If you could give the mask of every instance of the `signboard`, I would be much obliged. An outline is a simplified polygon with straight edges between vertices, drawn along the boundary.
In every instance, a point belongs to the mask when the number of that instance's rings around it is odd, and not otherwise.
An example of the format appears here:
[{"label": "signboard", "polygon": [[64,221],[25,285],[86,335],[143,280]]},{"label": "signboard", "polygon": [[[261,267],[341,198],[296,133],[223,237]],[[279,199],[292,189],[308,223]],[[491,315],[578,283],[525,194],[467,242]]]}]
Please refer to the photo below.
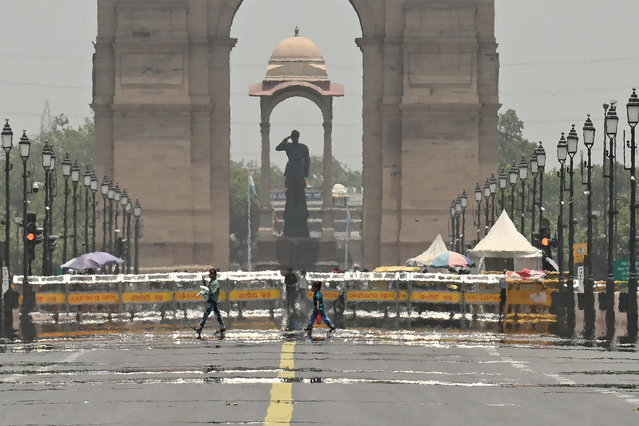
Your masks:
[{"label": "signboard", "polygon": [[411,295],[411,301],[416,302],[443,303],[460,303],[461,299],[461,293],[457,292],[447,292],[425,291],[414,291]]},{"label": "signboard", "polygon": [[[629,274],[629,267],[630,261],[625,259],[623,260],[615,260],[613,267],[614,280],[619,281],[627,281]],[[639,271],[639,260],[636,260],[635,264],[636,266],[636,270]]]},{"label": "signboard", "polygon": [[585,243],[575,243],[577,244],[573,244],[573,252],[574,262],[577,263],[583,263],[584,259],[587,254],[587,244]]},{"label": "signboard", "polygon": [[[306,189],[306,198],[307,202],[321,202],[323,199],[323,195],[321,190],[317,189]],[[270,192],[270,198],[271,202],[286,202],[286,194],[285,190],[275,190]]]},{"label": "signboard", "polygon": [[253,290],[231,290],[230,295],[230,301],[240,301],[263,300],[275,300],[280,299],[281,293],[279,289],[257,289]]},{"label": "signboard", "polygon": [[2,269],[2,293],[4,296],[4,293],[8,290],[9,286],[9,274],[7,266],[3,266]]},{"label": "signboard", "polygon": [[[371,291],[349,290],[347,293],[347,300],[351,302],[378,301],[394,301],[398,300],[396,291],[387,291],[381,290],[375,291]],[[408,301],[408,293],[405,291],[400,291],[399,296],[399,301]]]}]

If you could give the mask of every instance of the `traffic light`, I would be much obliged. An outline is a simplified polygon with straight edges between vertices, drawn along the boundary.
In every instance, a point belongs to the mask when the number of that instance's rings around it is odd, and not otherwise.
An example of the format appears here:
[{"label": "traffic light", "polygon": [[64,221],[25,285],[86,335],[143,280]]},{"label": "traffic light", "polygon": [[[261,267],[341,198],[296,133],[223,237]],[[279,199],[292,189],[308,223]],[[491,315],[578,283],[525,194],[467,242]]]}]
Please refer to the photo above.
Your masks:
[{"label": "traffic light", "polygon": [[43,242],[43,229],[37,227],[36,220],[36,214],[28,213],[27,216],[27,222],[25,228],[25,246],[27,249],[29,261],[33,261],[35,258],[35,246]]}]

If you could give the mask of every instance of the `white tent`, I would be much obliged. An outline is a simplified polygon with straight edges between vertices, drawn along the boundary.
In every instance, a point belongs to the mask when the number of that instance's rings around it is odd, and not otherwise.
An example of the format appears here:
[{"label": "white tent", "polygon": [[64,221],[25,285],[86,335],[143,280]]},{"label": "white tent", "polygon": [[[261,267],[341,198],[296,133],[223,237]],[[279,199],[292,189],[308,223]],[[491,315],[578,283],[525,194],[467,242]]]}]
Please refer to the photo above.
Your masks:
[{"label": "white tent", "polygon": [[415,257],[409,259],[404,262],[408,266],[417,266],[421,267],[430,265],[431,261],[436,257],[447,250],[447,248],[440,234],[439,233],[427,250]]},{"label": "white tent", "polygon": [[513,259],[513,269],[518,271],[525,268],[532,269],[541,269],[542,251],[534,247],[522,234],[520,234],[504,209],[498,219],[484,238],[471,250],[467,252],[467,256],[473,260],[478,266],[480,270],[491,269],[490,265],[503,264],[509,259]]}]

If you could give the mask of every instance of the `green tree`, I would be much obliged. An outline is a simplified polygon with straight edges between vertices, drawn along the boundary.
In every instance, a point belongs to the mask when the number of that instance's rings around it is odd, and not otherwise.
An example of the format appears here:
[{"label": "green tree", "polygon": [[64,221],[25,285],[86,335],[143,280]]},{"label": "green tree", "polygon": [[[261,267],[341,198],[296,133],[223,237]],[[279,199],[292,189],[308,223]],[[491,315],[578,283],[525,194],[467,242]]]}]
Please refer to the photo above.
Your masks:
[{"label": "green tree", "polygon": [[504,167],[507,171],[514,161],[517,166],[520,162],[523,155],[527,161],[528,161],[537,145],[525,139],[523,135],[524,124],[519,118],[514,110],[509,109],[503,113],[499,114],[498,121],[498,165],[500,170]]}]

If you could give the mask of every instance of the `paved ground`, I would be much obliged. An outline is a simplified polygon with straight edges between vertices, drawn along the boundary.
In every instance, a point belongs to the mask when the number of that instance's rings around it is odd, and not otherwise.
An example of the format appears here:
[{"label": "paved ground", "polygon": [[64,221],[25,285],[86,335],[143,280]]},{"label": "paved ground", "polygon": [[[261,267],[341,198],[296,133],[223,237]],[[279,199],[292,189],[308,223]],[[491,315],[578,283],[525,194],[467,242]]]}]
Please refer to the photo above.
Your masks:
[{"label": "paved ground", "polygon": [[325,331],[315,330],[313,341],[298,333],[286,334],[278,330],[230,329],[225,339],[195,340],[190,330],[171,331],[165,327],[151,326],[132,330],[77,337],[51,337],[31,343],[1,344],[0,391],[0,423],[9,425],[72,424],[232,424],[436,425],[556,425],[639,424],[639,355],[633,347],[602,348],[588,347],[542,334],[503,334],[488,332],[444,330],[400,331],[365,329],[337,330],[334,337],[324,341]]}]

